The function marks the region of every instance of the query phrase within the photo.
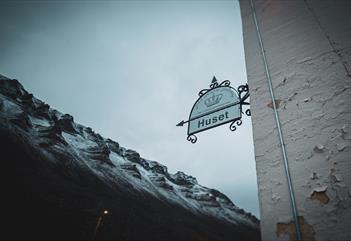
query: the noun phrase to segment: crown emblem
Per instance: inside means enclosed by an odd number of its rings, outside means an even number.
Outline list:
[[[219,103],[222,98],[222,94],[214,95],[214,93],[211,97],[207,98],[204,102],[207,107],[210,107]]]

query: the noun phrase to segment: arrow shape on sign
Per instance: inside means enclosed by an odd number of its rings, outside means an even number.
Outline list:
[[[177,126],[182,126],[186,123],[190,121],[185,121],[183,120],[176,125]]]

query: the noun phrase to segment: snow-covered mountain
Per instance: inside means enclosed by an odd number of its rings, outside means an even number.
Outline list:
[[[1,206],[5,208],[5,216],[8,220],[7,235],[14,238],[89,239],[94,237],[96,221],[104,209],[109,210],[109,214],[104,216],[96,234],[96,238],[120,240],[259,240],[259,222],[254,216],[235,206],[228,197],[216,190],[200,185],[195,178],[182,172],[172,174],[167,171],[167,167],[155,161],[143,159],[136,151],[123,148],[117,142],[101,136],[90,128],[74,122],[73,117],[67,114],[63,114],[28,93],[18,81],[0,75],[0,109],[1,157],[2,168],[1,172],[4,198]]]

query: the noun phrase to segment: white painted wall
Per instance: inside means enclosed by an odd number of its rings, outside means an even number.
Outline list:
[[[270,70],[284,138],[286,145],[289,163],[304,240],[330,241],[335,240],[351,240],[351,89],[351,1],[317,0],[264,0],[254,0],[255,7]],[[251,95],[251,108],[260,206],[262,237],[264,241],[283,240],[295,240],[294,226],[289,223],[293,220],[281,150],[263,63],[252,15],[250,0],[240,0],[241,7],[247,74]]]

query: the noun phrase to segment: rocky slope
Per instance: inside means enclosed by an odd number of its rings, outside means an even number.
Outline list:
[[[95,239],[129,240],[260,240],[258,220],[252,215],[237,207],[223,194],[216,190],[205,187],[199,184],[196,179],[181,172],[170,174],[165,166],[157,162],[142,158],[136,151],[123,148],[117,142],[101,136],[88,127],[75,123],[72,116],[58,112],[26,91],[18,81],[0,75],[0,111],[1,181],[3,217],[6,222],[2,238],[23,239],[93,239],[97,221],[103,210],[109,210],[108,215],[103,215],[102,222],[97,231]]]

